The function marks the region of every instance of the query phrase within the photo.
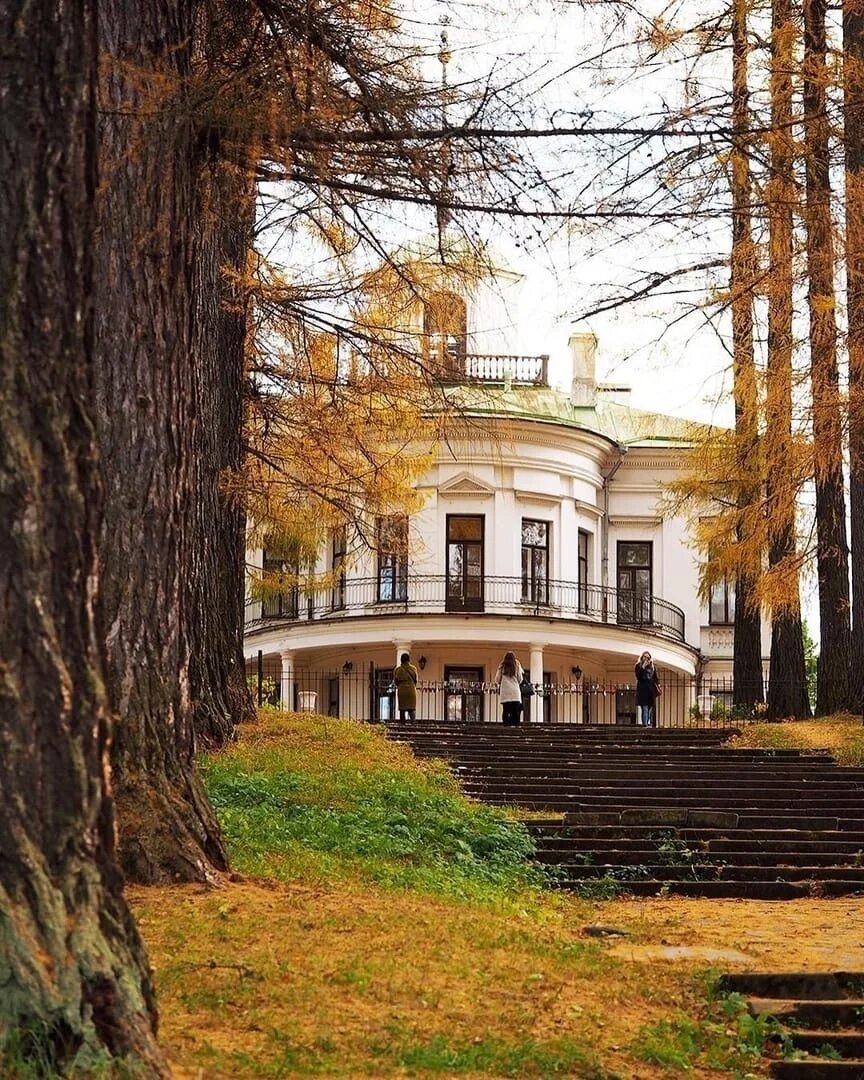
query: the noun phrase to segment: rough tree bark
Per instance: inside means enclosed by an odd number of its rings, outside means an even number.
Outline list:
[[[850,668],[850,697],[857,711],[864,700],[864,665],[860,662],[864,652],[864,3],[860,0],[843,0],[843,56],[846,258],[849,383],[850,524],[852,603],[852,662]]]
[[[105,169],[99,202],[97,341],[98,434],[107,504],[99,546],[105,577],[103,600],[108,651],[107,682],[110,706],[118,718],[113,750],[122,868],[135,881],[210,880],[228,865],[219,829],[196,772],[190,668],[192,650],[202,642],[192,631],[191,570],[199,551],[198,542],[202,426],[211,420],[201,412],[195,301],[200,234],[199,177],[202,152],[194,114],[187,98],[195,4],[186,0],[143,0],[133,5],[117,0],[102,0],[99,33],[103,56],[101,149]]]
[[[247,683],[243,647],[245,556],[245,516],[240,500],[226,491],[225,476],[240,471],[243,449],[242,440],[244,369],[248,306],[245,290],[230,279],[232,272],[242,276],[251,245],[254,214],[254,186],[246,161],[220,162],[222,152],[236,158],[238,151],[212,146],[213,159],[202,171],[199,190],[203,234],[197,261],[196,304],[196,388],[200,416],[210,418],[197,429],[200,439],[196,455],[196,491],[193,528],[197,541],[190,570],[190,681],[195,735],[203,746],[221,746],[233,737],[236,723],[254,719],[254,707]]]
[[[98,1054],[135,1059],[143,1076],[168,1075],[155,1043],[155,1009],[151,977],[142,944],[123,898],[115,860],[114,818],[108,762],[110,727],[102,679],[98,542],[102,499],[94,426],[94,230],[97,171],[95,89],[98,60],[95,1],[71,0],[58,19],[57,5],[46,0],[10,0],[0,14],[5,66],[0,91],[3,134],[0,144],[0,698],[0,1034],[18,1043],[17,1057],[92,1075]]]
[[[849,676],[852,654],[850,618],[849,573],[837,351],[836,309],[829,148],[830,127],[826,109],[829,74],[826,67],[826,0],[804,0],[804,87],[806,194],[805,218],[808,273],[808,300],[810,323],[810,363],[813,406],[813,429],[820,633],[816,710],[819,716],[850,707]]]
[[[768,287],[768,353],[766,383],[766,429],[762,439],[767,465],[767,511],[773,527],[768,556],[771,567],[785,564],[795,576],[796,601],[784,610],[773,611],[768,702],[768,716],[772,719],[809,716],[800,603],[797,598],[797,570],[791,569],[795,552],[795,495],[791,472],[793,318],[793,210],[795,195],[793,172],[794,148],[792,125],[792,76],[796,30],[789,0],[772,0],[770,177],[768,195],[770,273]]]
[[[758,467],[754,472],[758,443],[758,396],[754,350],[753,296],[756,279],[756,256],[752,235],[750,155],[750,127],[747,23],[750,0],[733,0],[732,17],[733,62],[732,99],[734,142],[731,164],[732,229],[731,271],[733,356],[733,389],[738,459],[736,469],[739,480],[738,507],[743,519],[751,506],[760,502]],[[764,699],[761,646],[761,612],[754,595],[755,584],[749,575],[740,571],[736,576],[733,658],[733,703],[749,707]],[[737,539],[742,540],[745,525],[739,523]]]

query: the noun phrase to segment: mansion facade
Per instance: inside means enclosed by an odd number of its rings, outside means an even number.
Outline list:
[[[366,719],[389,719],[394,709],[392,670],[406,650],[419,670],[421,694],[417,715],[468,721],[499,719],[490,683],[504,651],[514,650],[539,691],[534,719],[592,722],[629,721],[636,712],[631,687],[635,660],[648,648],[662,676],[689,686],[689,699],[662,697],[658,710],[711,708],[699,695],[703,678],[731,675],[735,592],[719,585],[706,605],[699,600],[697,553],[689,546],[687,521],[664,511],[664,488],[682,469],[692,427],[688,422],[631,408],[596,380],[594,335],[574,333],[569,344],[572,372],[569,394],[549,386],[548,357],[474,352],[471,307],[454,292],[418,316],[416,334],[438,358],[447,380],[459,387],[461,407],[472,420],[463,435],[440,446],[434,465],[417,482],[425,501],[416,515],[379,519],[377,547],[337,575],[344,556],[343,542],[336,538],[322,554],[319,571],[337,571],[335,585],[309,593],[294,588],[273,600],[248,602],[245,648],[252,675],[264,667],[285,707],[296,707],[304,687],[315,685],[317,711]],[[249,564],[268,569],[268,552],[249,551]]]

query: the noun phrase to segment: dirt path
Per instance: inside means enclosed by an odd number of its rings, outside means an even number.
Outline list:
[[[717,967],[775,970],[843,970],[864,971],[864,898],[773,902],[741,900],[718,901],[664,898],[641,901],[618,901],[602,906],[602,921],[614,924],[616,917],[635,937],[609,943],[612,954],[638,962],[692,962],[696,959]]]

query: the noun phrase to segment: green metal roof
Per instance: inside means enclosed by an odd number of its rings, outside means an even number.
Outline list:
[[[691,445],[696,435],[708,427],[694,421],[645,411],[607,399],[600,390],[596,406],[574,406],[565,392],[546,386],[513,385],[509,390],[499,384],[461,384],[445,386],[444,392],[451,404],[469,415],[531,420],[585,431],[600,435],[617,444],[626,446],[681,447]]]

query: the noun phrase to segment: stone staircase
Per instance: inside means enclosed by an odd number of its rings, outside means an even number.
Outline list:
[[[773,1061],[770,1066],[771,1075],[779,1080],[832,1080],[836,1078],[864,1078],[864,973],[829,972],[771,973],[748,972],[724,975],[717,986],[724,993],[737,992],[746,998],[750,1012],[755,1016],[769,1016],[780,1022],[787,1042],[804,1058]]]
[[[516,805],[536,812],[526,822],[538,845],[538,860],[556,867],[560,885],[596,895],[613,890],[639,895],[673,892],[680,895],[772,899],[864,893],[864,769],[842,768],[823,752],[728,750],[719,745],[735,732],[728,729],[695,729],[526,725],[520,728],[420,722],[390,725],[390,737],[408,742],[418,756],[447,758],[470,796],[497,805]]]

